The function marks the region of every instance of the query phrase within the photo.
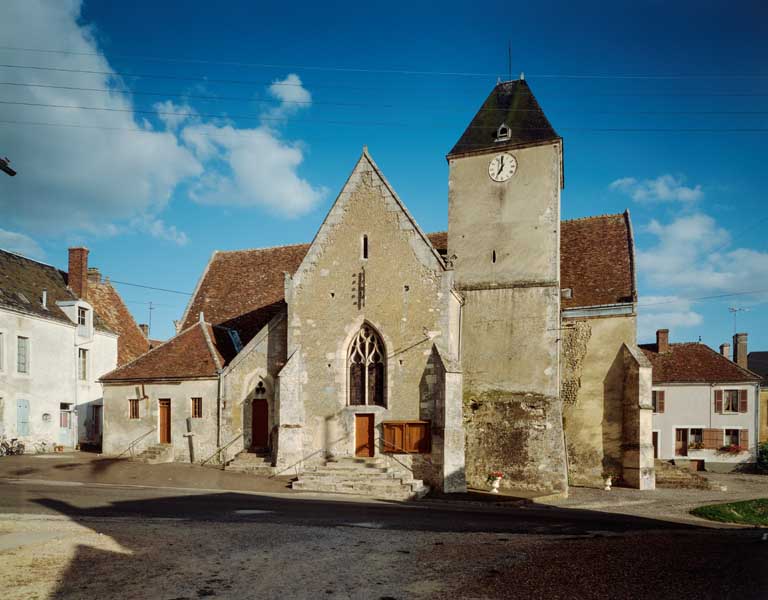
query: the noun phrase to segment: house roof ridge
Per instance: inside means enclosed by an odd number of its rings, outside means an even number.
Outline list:
[[[623,212],[621,213],[608,213],[597,215],[593,215],[568,219],[564,219],[560,222],[565,223],[580,222],[585,221],[603,219],[610,217],[623,218],[627,212]]]
[[[217,254],[228,254],[242,252],[249,252],[262,251],[285,248],[296,247],[300,246],[309,245],[311,242],[300,242],[302,243],[297,243],[278,245],[263,247],[246,248],[229,250],[215,250],[214,253]]]
[[[23,259],[32,262],[36,263],[43,266],[52,268],[62,273],[66,272],[59,268],[54,265],[35,259],[13,251],[2,248],[0,248],[0,252],[3,252]]]

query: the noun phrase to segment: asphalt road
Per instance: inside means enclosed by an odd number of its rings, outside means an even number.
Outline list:
[[[0,578],[13,582],[4,598],[232,598],[554,598],[739,598],[768,598],[768,545],[761,530],[717,530],[603,513],[532,505],[508,508],[422,504],[352,502],[236,493],[216,493],[135,487],[6,480],[0,483],[0,535],[55,536],[56,543],[0,552]]]

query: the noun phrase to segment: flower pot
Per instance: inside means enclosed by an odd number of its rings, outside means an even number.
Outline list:
[[[501,478],[493,478],[491,482],[491,486],[490,493],[498,494],[501,480]]]

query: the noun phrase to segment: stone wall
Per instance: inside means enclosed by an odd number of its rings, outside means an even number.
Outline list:
[[[624,398],[624,363],[622,351],[624,343],[634,345],[636,337],[636,316],[620,316],[570,319],[563,319],[561,368],[563,408],[566,445],[568,456],[569,480],[572,485],[603,488],[605,478],[611,474],[616,480],[622,473],[623,414]]]

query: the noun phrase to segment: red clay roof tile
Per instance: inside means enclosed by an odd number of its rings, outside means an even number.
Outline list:
[[[640,345],[641,349],[653,366],[653,384],[674,383],[730,383],[759,381],[760,377],[753,373],[740,367],[735,363],[702,343],[673,343],[668,352],[658,353],[656,344]]]

